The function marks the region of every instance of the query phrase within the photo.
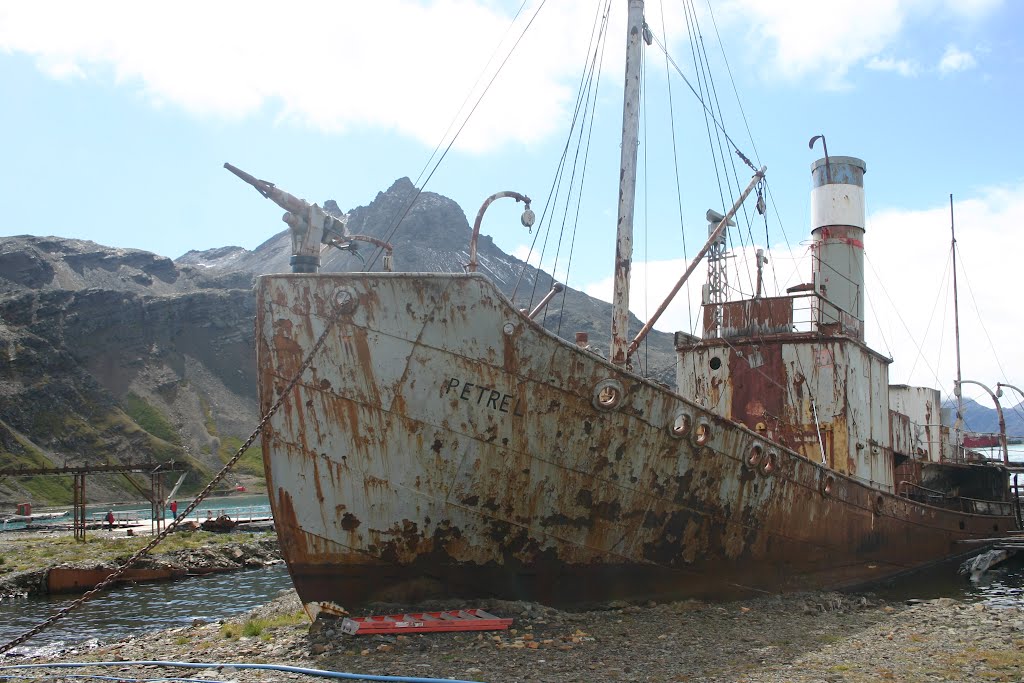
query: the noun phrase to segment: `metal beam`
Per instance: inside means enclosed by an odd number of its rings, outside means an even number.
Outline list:
[[[115,465],[67,466],[47,468],[8,468],[0,469],[0,477],[13,476],[58,475],[64,474],[68,475],[102,473],[119,473],[138,472],[145,473],[179,471],[190,469],[190,465],[181,462],[169,461],[162,463],[152,462],[119,464]]]

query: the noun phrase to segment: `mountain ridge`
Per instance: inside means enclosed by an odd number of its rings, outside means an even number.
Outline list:
[[[286,227],[251,251],[235,246],[187,252],[175,260],[142,250],[108,247],[86,240],[25,235],[0,240],[0,466],[48,467],[132,461],[180,459],[193,465],[185,487],[201,488],[258,424],[253,339],[254,278],[269,272],[289,272],[290,236]],[[349,210],[348,231],[392,242],[398,271],[459,272],[468,260],[470,226],[463,211],[453,200],[431,192],[419,192],[408,178],[400,178],[367,204]],[[501,251],[488,236],[479,236],[478,265],[517,306],[529,308],[550,289],[552,277]],[[586,331],[593,341],[608,335],[611,307],[569,287],[548,306],[539,322],[554,330]],[[71,482],[65,477],[8,478],[0,481],[0,501],[69,502]],[[382,268],[371,247],[355,252],[331,249],[323,253],[321,273]],[[656,332],[649,337],[650,376],[669,381],[675,369],[671,334]],[[138,497],[138,491],[121,477],[90,476],[89,499],[95,501]],[[240,483],[259,486],[263,476],[258,444],[231,475]],[[391,228],[401,214],[405,217],[397,231]],[[630,329],[639,330],[640,322],[633,316]]]

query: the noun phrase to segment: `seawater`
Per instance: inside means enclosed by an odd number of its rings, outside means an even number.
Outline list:
[[[283,591],[293,589],[290,577],[283,564],[272,567],[193,577],[175,581],[117,586],[92,598],[44,631],[13,650],[11,654],[28,654],[57,650],[73,646],[84,647],[150,631],[191,625],[196,619],[212,622],[244,613],[273,599]],[[7,643],[44,621],[81,596],[64,595],[33,597],[0,602],[0,642]]]
[[[211,497],[203,500],[194,511],[190,513],[188,519],[202,520],[225,513],[234,518],[238,512],[247,513],[253,511],[266,516],[270,515],[269,498],[264,494],[242,494],[219,497]],[[124,504],[103,504],[87,505],[85,511],[85,519],[91,522],[100,522],[108,511],[113,511],[119,519],[127,518],[141,520],[150,520],[151,509],[148,504],[143,505],[136,502]],[[62,518],[33,522],[32,529],[71,527],[73,516],[69,506],[66,515]],[[25,522],[10,521],[0,524],[0,531],[18,531],[26,528]],[[193,501],[189,497],[177,498],[179,515]],[[166,520],[172,519],[168,503]],[[46,508],[47,512],[59,511],[61,508]],[[35,512],[44,511],[40,509]]]

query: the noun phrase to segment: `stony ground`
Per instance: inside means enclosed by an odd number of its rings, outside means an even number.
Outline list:
[[[696,602],[638,605],[619,603],[584,612],[561,611],[529,602],[483,601],[467,604],[375,605],[367,613],[478,607],[514,620],[510,630],[481,633],[445,633],[398,636],[351,636],[341,633],[338,620],[322,619],[310,624],[292,591],[237,620],[153,632],[143,636],[29,658],[13,653],[0,658],[0,678],[23,674],[22,681],[79,681],[82,676],[111,677],[115,680],[187,679],[244,683],[287,680],[325,680],[295,673],[245,668],[229,664],[276,664],[337,672],[506,683],[533,681],[570,682],[596,681],[818,683],[882,681],[1024,681],[1024,607],[1000,608],[945,599],[910,604],[888,603],[874,597],[826,593],[770,597],[749,601],[713,604]],[[240,566],[276,561],[272,538],[242,538],[240,543],[208,543],[197,537],[163,557],[189,567]],[[7,570],[18,562],[82,560],[51,539],[41,546],[51,554],[29,559],[26,547],[0,537]],[[9,665],[124,661],[117,665],[80,668],[6,669]],[[135,665],[127,662],[156,660],[224,665],[206,669]],[[123,554],[113,533],[108,544],[87,544],[88,555]],[[32,576],[32,570],[0,576],[0,594],[17,595],[15,576]]]
[[[689,602],[640,606],[616,603],[598,611],[564,612],[530,603],[486,601],[473,604],[514,620],[510,631],[389,636],[351,636],[340,633],[338,621],[319,620],[311,626],[302,614],[296,596],[291,592],[236,621],[194,625],[53,656],[48,662],[181,660],[225,665],[205,670],[123,664],[82,669],[29,670],[21,673],[54,681],[82,680],[69,676],[91,674],[134,680],[173,677],[240,682],[324,679],[289,673],[231,667],[229,663],[268,663],[362,674],[444,678],[494,682],[689,681],[782,683],[898,681],[1024,681],[1024,610],[963,603],[947,598],[910,605],[890,604],[868,597],[831,594],[796,595],[720,604]],[[9,656],[2,664],[29,663]],[[0,669],[0,676],[17,673]]]

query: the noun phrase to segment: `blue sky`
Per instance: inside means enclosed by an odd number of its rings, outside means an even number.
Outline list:
[[[40,2],[0,4],[0,130],[4,131],[0,169],[0,233],[74,237],[176,257],[187,251],[235,244],[251,249],[282,229],[280,211],[221,168],[225,160],[313,202],[333,198],[345,209],[367,204],[398,177],[416,178],[481,73],[489,74],[540,4],[530,0],[513,23],[520,2],[492,0],[379,0],[370,3],[256,2],[103,3]],[[962,259],[965,377],[1024,384],[1024,362],[1018,360],[1017,270],[1024,243],[1024,145],[1021,134],[1024,3],[1008,0],[863,0],[857,3],[739,0],[712,3],[694,2],[730,134],[744,152],[769,167],[769,187],[779,215],[751,230],[760,247],[767,244],[781,284],[805,280],[811,162],[821,154],[806,147],[811,135],[825,133],[830,153],[866,159],[869,342],[896,359],[891,380],[951,388],[953,355],[948,307],[949,193],[954,194]],[[562,145],[597,3],[592,0],[549,0],[427,189],[454,198],[472,219],[485,196],[505,188],[530,194],[540,216]],[[672,82],[688,250],[683,250],[665,112],[665,61],[656,45],[646,48],[648,121],[640,158],[648,161],[635,242],[637,282],[630,303],[639,316],[655,308],[705,234],[704,209],[723,207],[709,164],[707,133],[693,97],[676,76]],[[613,252],[625,0],[614,0],[585,198],[574,248],[569,284],[608,299]],[[648,0],[646,19],[690,79],[694,75],[682,1]],[[518,209],[507,200],[490,208],[483,229],[505,250],[524,257],[531,237],[517,224]],[[689,329],[685,301],[679,301],[658,329]],[[717,28],[732,75],[722,68]],[[734,81],[747,123],[737,113]]]

